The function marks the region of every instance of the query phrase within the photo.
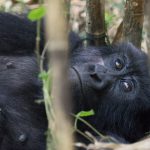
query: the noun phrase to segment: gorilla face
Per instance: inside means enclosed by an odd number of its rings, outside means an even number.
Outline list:
[[[71,61],[71,65],[72,71],[75,71],[74,75],[76,76],[74,84],[79,88],[83,99],[88,100],[89,103],[94,103],[94,101],[101,103],[104,101],[107,101],[106,97],[110,97],[114,99],[110,100],[118,103],[129,102],[133,101],[138,98],[140,93],[140,95],[145,93],[144,91],[147,85],[147,81],[149,80],[149,76],[147,62],[147,58],[145,54],[141,51],[137,49],[131,44],[121,44],[116,46],[104,47],[97,48],[93,47],[88,48],[85,50],[80,50],[72,55]],[[90,98],[89,96],[90,93]]]
[[[131,44],[127,44],[123,43],[118,45],[95,48],[96,47],[89,47],[85,49],[80,49],[72,54],[71,61],[71,73],[72,71],[71,83],[74,91],[77,91],[72,95],[74,96],[75,106],[79,106],[74,110],[77,111],[95,109],[95,119],[89,120],[97,129],[103,133],[112,135],[116,134],[123,138],[127,141],[132,142],[142,137],[147,132],[150,130],[150,122],[148,118],[150,114],[150,99],[149,101],[150,93],[150,78],[148,70],[148,63],[147,56],[142,51],[137,49]]]

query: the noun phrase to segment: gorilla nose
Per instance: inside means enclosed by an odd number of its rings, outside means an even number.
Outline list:
[[[94,64],[92,71],[90,72],[90,76],[95,79],[100,80],[101,80],[102,76],[106,74],[107,72],[107,70],[104,66],[97,64],[95,66]]]
[[[106,68],[103,66],[99,64],[96,64],[92,67],[94,67],[90,73],[90,76],[92,80],[91,83],[92,87],[98,90],[99,90],[106,88],[109,84],[110,86],[110,84],[113,79],[111,75],[109,75],[107,68]]]

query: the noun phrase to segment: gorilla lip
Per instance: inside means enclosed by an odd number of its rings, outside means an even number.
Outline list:
[[[80,76],[80,74],[76,68],[77,67],[72,66],[71,68],[76,75],[78,79],[81,92],[82,98],[85,98],[83,87],[82,80]]]

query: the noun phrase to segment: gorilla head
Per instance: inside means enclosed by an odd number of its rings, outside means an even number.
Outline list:
[[[122,43],[114,46],[96,47],[79,48],[78,50],[74,51],[71,57],[71,80],[73,88],[73,93],[75,106],[75,111],[78,112],[84,110],[95,109],[95,116],[90,118],[88,121],[97,129],[102,133],[122,138],[128,142],[133,142],[139,139],[145,135],[150,129],[150,122],[149,118],[150,112],[150,78],[148,69],[148,59],[145,53],[140,50],[136,48],[130,43]]]

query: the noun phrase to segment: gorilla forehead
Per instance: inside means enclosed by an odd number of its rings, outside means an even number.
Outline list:
[[[119,44],[103,46],[97,47],[91,46],[85,47],[81,47],[77,49],[72,54],[73,57],[79,57],[79,55],[82,57],[86,57],[87,55],[87,57],[91,56],[90,58],[92,58],[92,56],[97,56],[97,57],[102,56],[106,56],[111,55],[117,53],[118,55],[121,54],[127,55],[130,58],[145,58],[147,57],[145,53],[144,53],[139,49],[138,49],[135,47],[130,43],[119,43]]]
[[[139,49],[135,48],[131,43],[119,43],[121,44],[112,45],[97,47],[91,47],[93,46],[85,47],[81,47],[72,54],[71,59],[70,61],[71,65],[81,65],[85,63],[98,63],[102,65],[104,65],[104,63],[103,59],[107,59],[113,57],[112,59],[115,59],[119,57],[124,57],[126,60],[128,72],[133,72],[142,75],[140,74],[146,75],[144,74],[148,74],[148,58],[146,54]]]

